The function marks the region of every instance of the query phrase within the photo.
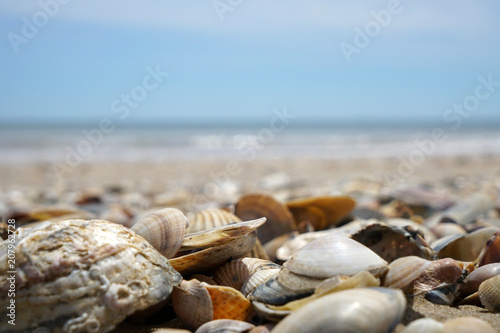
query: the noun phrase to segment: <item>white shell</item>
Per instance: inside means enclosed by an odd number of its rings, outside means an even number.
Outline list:
[[[409,324],[401,333],[444,333],[444,324],[431,318],[422,318],[414,321]]]
[[[327,295],[316,300],[293,312],[285,318],[273,329],[272,333],[285,333],[294,332],[299,333],[322,332],[390,332],[401,320],[406,308],[406,299],[403,293],[399,290],[384,288],[356,288]]]
[[[408,256],[397,259],[388,265],[388,271],[383,280],[383,286],[393,288],[402,289],[403,291],[414,281],[424,273],[431,263],[431,261],[415,256]]]

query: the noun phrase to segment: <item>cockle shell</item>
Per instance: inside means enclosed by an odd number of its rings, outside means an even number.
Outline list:
[[[219,319],[208,322],[204,324],[195,331],[195,333],[247,333],[251,331],[251,330],[256,327],[252,324],[243,321],[226,319]]]
[[[147,215],[132,226],[132,230],[143,237],[161,253],[168,258],[172,258],[178,251],[183,243],[185,231],[188,224],[188,221],[184,214],[179,210],[174,208],[165,208]]]
[[[263,194],[250,194],[242,197],[235,206],[235,214],[243,220],[255,219],[263,216],[267,218],[268,222],[258,229],[258,239],[264,244],[270,240],[283,234],[287,233],[296,229],[295,221],[293,215],[286,206],[275,199],[271,196]]]
[[[173,287],[179,284],[182,278],[171,266],[166,258],[154,249],[149,243],[129,229],[117,224],[100,220],[68,220],[54,223],[46,222],[34,228],[27,229],[19,228],[16,232],[16,242],[13,249],[16,254],[16,326],[12,326],[2,319],[0,330],[26,331],[44,326],[52,332],[76,331],[108,332],[129,315],[159,303],[168,297]],[[0,278],[1,303],[6,305],[9,286],[7,278],[13,268],[8,266],[8,247],[11,243],[7,241],[0,244]],[[1,314],[3,318],[7,318],[6,307],[2,306]]]
[[[496,275],[496,276],[489,279],[481,283],[479,287],[479,297],[482,303],[489,311],[494,312],[500,312],[500,275]]]
[[[279,269],[280,266],[270,261],[254,258],[245,258],[237,259],[225,264],[218,268],[214,275],[214,280],[221,285],[229,286],[234,288],[240,290],[247,279],[252,275],[260,270]]]
[[[170,259],[170,262],[177,271],[185,275],[210,269],[217,267],[231,259],[239,258],[245,255],[254,247],[256,238],[255,230],[266,221],[265,217],[257,220],[242,222],[224,226],[196,233],[186,235],[181,249],[187,252],[179,252],[177,257]]]
[[[273,269],[268,269],[260,270],[254,273],[245,280],[241,288],[241,292],[246,296],[250,294],[255,288],[264,283],[271,278],[276,277],[280,270],[278,267]]]
[[[288,201],[287,206],[294,216],[296,223],[307,221],[313,225],[315,230],[322,230],[338,223],[343,218],[349,214],[355,206],[356,203],[354,199],[348,196],[327,196],[323,197],[317,197]]]
[[[188,215],[189,223],[186,233],[193,233],[205,230],[216,228],[225,225],[237,222],[243,222],[240,218],[228,211],[223,209],[206,209],[194,214]]]
[[[401,320],[406,308],[406,300],[402,292],[398,290],[385,288],[358,288],[334,293],[320,298],[295,311],[276,325],[272,332],[277,333],[302,332],[306,333],[313,332],[390,332]]]
[[[251,304],[240,292],[231,287],[211,285],[194,279],[187,281],[183,281],[179,286],[174,288],[172,295],[172,301],[175,312],[182,321],[191,328],[195,329],[207,322],[217,319],[229,319],[246,320],[251,310]]]

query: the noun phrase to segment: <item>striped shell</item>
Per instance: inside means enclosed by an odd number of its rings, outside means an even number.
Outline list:
[[[232,213],[222,209],[206,209],[194,214],[188,215],[189,221],[189,226],[187,229],[186,233],[193,233],[210,229],[233,223],[237,222],[241,222],[241,219]]]
[[[496,275],[496,276],[489,279],[483,282],[479,287],[479,297],[482,303],[489,311],[494,312],[500,312],[500,275]]]
[[[180,210],[173,208],[165,208],[147,215],[133,225],[132,230],[143,237],[161,253],[168,258],[172,258],[178,251],[184,239],[184,236],[188,221],[184,214]]]
[[[234,260],[218,268],[214,276],[214,280],[221,285],[229,286],[241,291],[243,283],[252,275],[258,271],[262,270],[266,270],[274,268],[280,268],[280,266],[270,261],[254,258],[246,258],[248,257]]]

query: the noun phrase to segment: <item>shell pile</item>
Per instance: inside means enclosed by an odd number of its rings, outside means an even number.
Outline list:
[[[28,199],[6,207],[7,217],[18,221],[14,236],[0,242],[0,328],[2,332],[23,332],[44,328],[52,332],[144,332],[154,330],[161,332],[369,332],[450,332],[479,329],[485,332],[500,330],[500,205],[496,197],[498,190],[481,190],[462,197],[427,187],[409,186],[375,190],[360,183],[350,183],[337,189],[342,195],[313,195],[302,197],[281,193],[279,197],[261,193],[243,193],[232,202],[197,210],[182,202],[182,198],[154,198],[136,192],[124,193],[89,191],[75,195],[72,202],[30,206]],[[9,290],[12,286],[12,273],[15,277],[16,326],[9,324]],[[418,303],[437,309],[421,315]],[[11,251],[15,252],[15,268],[8,266]]]

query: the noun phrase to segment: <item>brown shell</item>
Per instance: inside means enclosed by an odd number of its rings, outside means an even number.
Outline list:
[[[489,311],[494,312],[500,312],[500,275],[491,278],[483,282],[479,287],[479,297],[482,303]]]
[[[280,266],[275,264],[272,262],[265,260],[253,258],[240,258],[223,265],[215,273],[214,280],[221,285],[229,286],[238,290],[241,290],[243,284],[251,275],[260,270],[276,268],[280,268]]]
[[[487,241],[480,253],[478,257],[478,266],[482,266],[488,264],[500,262],[500,229],[490,237]]]
[[[189,226],[187,229],[186,233],[192,233],[210,229],[229,224],[237,222],[241,222],[241,219],[237,216],[226,210],[220,209],[206,209],[194,214],[189,215]]]
[[[297,223],[307,220],[313,224],[315,230],[322,230],[335,225],[343,218],[352,211],[356,204],[355,200],[348,196],[327,196],[323,197],[315,197],[306,199],[294,200],[287,203],[287,206],[292,213]]]
[[[147,215],[137,222],[131,229],[135,232],[143,237],[161,253],[168,258],[173,257],[177,252],[181,246],[184,239],[184,236],[188,221],[184,214],[180,210],[173,208],[165,208]]]
[[[269,221],[258,229],[258,239],[264,244],[268,241],[278,236],[296,229],[294,217],[290,211],[286,206],[275,199],[271,196],[263,194],[250,194],[240,198],[235,208],[235,214],[243,220],[255,219],[264,216]]]
[[[172,302],[173,308],[176,314],[189,328],[194,329],[213,319],[214,312],[211,298],[209,293],[201,281],[194,279],[188,281],[186,280],[182,281],[180,285],[172,290]]]
[[[251,302],[240,292],[233,288],[225,286],[219,286],[202,283],[202,284],[207,290],[211,297],[213,309],[213,319],[223,319],[246,320],[251,311]]]

